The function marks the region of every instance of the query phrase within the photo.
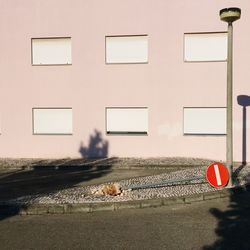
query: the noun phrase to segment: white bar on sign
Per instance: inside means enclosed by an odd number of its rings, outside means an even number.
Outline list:
[[[218,165],[214,165],[214,168],[217,182],[218,186],[222,185],[221,179],[219,171]]]

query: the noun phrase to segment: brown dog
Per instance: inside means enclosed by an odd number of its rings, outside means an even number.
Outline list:
[[[105,196],[106,195],[116,196],[121,194],[121,189],[118,184],[111,184],[104,186],[102,190],[102,192]]]

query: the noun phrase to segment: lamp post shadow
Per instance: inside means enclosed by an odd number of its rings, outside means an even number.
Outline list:
[[[240,95],[236,97],[238,98],[237,99],[238,105],[242,106],[243,110],[242,108],[242,165],[245,166],[247,162],[247,107],[250,106],[250,96],[244,95]]]

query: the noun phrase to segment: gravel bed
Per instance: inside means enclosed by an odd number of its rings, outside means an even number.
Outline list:
[[[106,185],[112,183],[105,183],[101,185],[96,185],[84,187],[78,187],[66,189],[45,195],[40,195],[26,196],[8,201],[8,203],[37,204],[55,204],[78,203],[103,202],[114,202],[149,199],[156,198],[177,197],[187,195],[216,191],[217,189],[210,186],[205,179],[205,175],[206,167],[201,167],[197,168],[193,168],[164,174],[142,177],[139,177],[121,181],[116,183],[124,190],[120,196],[112,196],[96,194],[97,191],[102,189]],[[169,180],[181,180],[193,177],[204,177],[204,180],[197,180],[187,184],[179,184],[156,188],[151,188],[136,190],[127,190],[130,186],[157,183]],[[234,171],[236,178],[236,187],[250,183],[250,165],[241,169],[236,167]]]

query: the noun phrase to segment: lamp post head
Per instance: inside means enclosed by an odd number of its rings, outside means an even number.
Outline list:
[[[234,7],[230,8],[227,8],[221,9],[219,15],[220,13],[220,18],[221,20],[226,22],[231,23],[239,19],[240,19],[241,13],[241,9],[239,8]]]
[[[237,98],[237,100],[238,104],[244,107],[250,106],[250,96],[244,95],[239,95]]]

